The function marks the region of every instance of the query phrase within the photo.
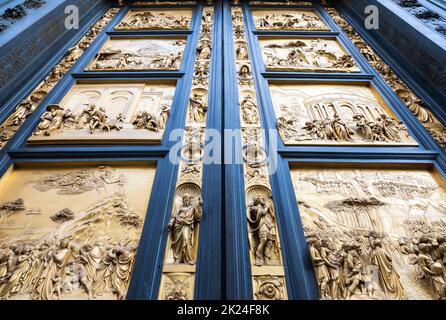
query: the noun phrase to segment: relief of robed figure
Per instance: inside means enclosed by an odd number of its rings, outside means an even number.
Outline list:
[[[197,223],[201,220],[202,212],[202,202],[201,195],[195,198],[186,193],[183,196],[181,205],[173,214],[168,225],[168,228],[171,234],[171,249],[173,253],[175,264],[183,263],[194,264],[194,230]]]

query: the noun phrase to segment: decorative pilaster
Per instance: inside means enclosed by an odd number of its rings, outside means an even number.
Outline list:
[[[214,7],[205,7],[203,10],[199,41],[197,47],[195,65],[186,118],[186,125],[181,152],[181,158],[172,214],[167,228],[169,233],[159,294],[159,299],[166,300],[193,300],[199,232],[199,226],[202,215],[207,213],[202,212],[202,180],[206,117],[208,108],[209,86],[212,43],[212,36],[214,17]]]
[[[250,251],[251,269],[254,293],[253,297],[257,300],[280,300],[287,299],[287,294],[280,242],[276,220],[276,216],[269,178],[269,172],[267,156],[265,148],[265,139],[262,133],[262,128],[259,115],[260,111],[258,106],[254,84],[251,62],[249,56],[249,50],[243,16],[243,9],[239,6],[232,6],[232,21],[235,50],[238,90],[242,136],[242,155],[244,162],[244,177],[246,205],[246,213]]]

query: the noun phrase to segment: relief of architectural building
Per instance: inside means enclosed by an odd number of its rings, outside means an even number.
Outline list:
[[[92,26],[76,45],[69,49],[62,59],[51,71],[39,85],[23,100],[17,105],[13,113],[7,118],[5,122],[0,125],[0,149],[4,146],[43,100],[75,63],[103,29],[108,24],[118,11],[116,8],[112,8]]]
[[[185,45],[185,40],[180,38],[172,39],[135,39],[129,40],[119,39],[112,39],[107,41],[87,68],[86,71],[134,71],[167,70],[179,70],[183,57],[183,53]]]
[[[152,9],[148,10],[130,10],[120,23],[116,26],[115,30],[188,30],[190,26],[192,14],[192,10],[186,9],[187,10],[157,9]]]
[[[288,10],[254,9],[252,12],[255,26],[257,30],[274,30],[307,31],[328,31],[329,29],[327,25],[322,20],[314,11],[297,11],[291,12]]]
[[[368,61],[381,75],[386,82],[394,91],[407,107],[428,131],[441,147],[446,148],[446,128],[436,116],[429,110],[429,106],[416,95],[396,74],[389,65],[384,62],[376,53],[360,36],[356,31],[339,13],[336,9],[329,7],[324,9],[326,9],[333,19],[342,29],[350,39],[356,46],[360,52]]]
[[[446,194],[444,179],[432,171],[421,169],[382,169],[364,168],[352,169],[334,167],[330,168],[300,167],[292,170],[293,182],[306,237],[309,247],[322,299],[446,299],[446,276],[444,272],[446,264]]]
[[[104,143],[117,141],[135,143],[160,143],[169,115],[175,89],[175,83],[146,82],[148,83],[135,83],[123,84],[107,83],[75,84],[58,106],[54,104],[48,105],[39,122],[33,134],[29,139],[28,143],[77,143],[81,141],[88,143]]]
[[[146,214],[155,169],[154,165],[140,166],[98,166],[92,165],[68,166],[42,166],[33,165],[10,170],[1,180],[0,213],[0,299],[31,299],[40,300],[63,299],[124,299],[127,291],[144,219]]]
[[[335,84],[326,85],[306,84],[287,84],[273,83],[269,85],[277,118],[276,125],[285,144],[293,145],[306,144],[331,144],[338,145],[342,144],[371,145],[418,145],[409,135],[405,125],[396,118],[381,97],[371,88],[366,86]]]
[[[289,71],[312,72],[359,72],[360,70],[357,65],[352,56],[345,51],[336,40],[331,39],[317,38],[310,39],[309,38],[294,38],[273,38],[260,38],[259,42],[261,49],[266,71]]]

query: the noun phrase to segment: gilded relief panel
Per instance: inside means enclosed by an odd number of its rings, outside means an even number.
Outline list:
[[[28,143],[106,143],[126,142],[133,143],[160,143],[169,116],[175,89],[175,82],[149,82],[145,83],[79,83],[73,86],[59,105],[53,104],[48,106]]]
[[[359,68],[351,55],[339,44],[337,40],[328,38],[304,38],[300,37],[286,38],[270,38],[264,37],[259,40],[266,71],[288,71],[311,72],[360,72]]]
[[[50,73],[46,75],[45,79],[35,87],[31,93],[27,97],[20,101],[13,112],[0,126],[0,149],[11,139],[15,132],[19,129],[52,89],[56,86],[63,77],[78,60],[84,52],[97,37],[105,27],[109,23],[120,9],[112,8],[92,26],[78,43],[67,51],[59,63],[53,67]]]
[[[120,23],[116,26],[115,30],[186,30],[190,28],[190,26],[192,15],[192,9],[135,9],[129,11]]]
[[[116,164],[104,165],[89,164],[69,165],[37,165],[37,164],[10,169],[0,181],[0,299],[125,299],[144,220],[155,172],[155,165]]]
[[[380,95],[371,87],[367,85],[332,84],[295,84],[270,82],[270,90],[277,119],[276,124],[283,141],[288,145],[314,144],[319,145],[391,145],[404,146],[417,144],[410,136],[404,124],[397,119]]]
[[[446,299],[446,198],[445,181],[438,173],[428,169],[403,167],[383,169],[364,167],[304,166],[300,165],[292,169],[292,177],[305,234],[309,246],[321,297],[325,299]]]
[[[327,31],[331,29],[324,23],[317,13],[313,10],[305,10],[271,9],[252,9],[252,13],[256,30],[277,30],[281,31],[285,30],[296,31]]]
[[[183,53],[186,43],[185,38],[165,38],[160,37],[156,38],[147,38],[131,39],[113,38],[107,41],[97,54],[93,60],[86,69],[86,71],[141,71],[166,70],[168,71],[179,70],[183,57]]]

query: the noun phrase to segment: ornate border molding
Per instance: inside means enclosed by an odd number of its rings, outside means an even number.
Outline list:
[[[253,295],[255,300],[286,300],[288,296],[287,292],[282,252],[278,230],[276,215],[269,176],[269,169],[264,137],[262,131],[260,116],[253,76],[247,36],[244,23],[244,13],[242,7],[235,5],[231,9],[237,79],[239,101],[242,142],[242,150],[246,206],[246,215],[247,219],[253,289]]]
[[[214,16],[214,7],[204,7],[201,19],[200,33],[196,53],[193,76],[186,116],[186,124],[181,151],[181,160],[179,166],[179,173],[177,181],[171,218],[168,227],[168,238],[160,287],[158,296],[159,300],[193,300],[195,281],[200,223],[202,215],[202,189],[203,161],[206,121],[209,102],[209,92],[210,70],[212,51]]]

